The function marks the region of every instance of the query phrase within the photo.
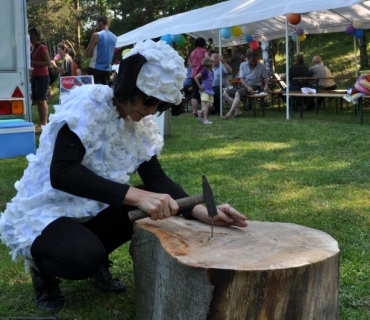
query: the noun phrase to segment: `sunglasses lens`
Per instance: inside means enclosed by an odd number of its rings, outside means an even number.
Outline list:
[[[163,112],[171,108],[172,105],[170,103],[164,102],[162,104],[161,102],[158,106],[158,112]]]

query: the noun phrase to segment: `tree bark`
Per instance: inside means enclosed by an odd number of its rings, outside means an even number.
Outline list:
[[[339,251],[337,242],[330,236],[320,231],[294,224],[251,221],[246,229],[237,228],[215,227],[214,237],[210,238],[210,226],[197,221],[175,217],[166,220],[154,222],[148,219],[137,221],[130,248],[133,259],[137,308],[136,320],[165,320],[169,319],[184,320],[252,320],[256,319],[279,320],[309,320],[317,319],[334,320],[338,319]]]
[[[359,40],[360,59],[360,66],[361,70],[368,70],[369,68],[368,56],[367,51],[366,36],[366,32],[364,31],[363,37],[360,39]]]

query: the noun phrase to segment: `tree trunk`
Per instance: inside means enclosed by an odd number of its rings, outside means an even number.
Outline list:
[[[131,243],[130,250],[133,258],[137,309],[136,319],[145,320],[242,320],[266,319],[271,320],[310,320],[318,319],[333,320],[338,319],[339,251],[337,242],[330,236],[320,231],[294,224],[263,222],[250,222],[246,229],[237,228],[215,227],[214,237],[210,238],[210,227],[198,221],[175,217],[166,220],[154,222],[148,219],[138,221]]]
[[[369,69],[369,65],[368,58],[366,41],[365,30],[364,33],[363,38],[359,39],[360,60],[360,70],[367,70]]]

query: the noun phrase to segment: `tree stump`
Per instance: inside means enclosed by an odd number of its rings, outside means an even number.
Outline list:
[[[211,227],[196,220],[186,220],[180,217],[175,217],[155,222],[145,218],[137,222],[130,249],[133,259],[137,309],[136,320],[252,320],[256,319],[273,320],[325,320],[338,319],[339,277],[339,250],[337,242],[327,234],[321,231],[298,225],[287,223],[249,221],[248,228],[224,227],[214,227],[214,237],[210,238]]]

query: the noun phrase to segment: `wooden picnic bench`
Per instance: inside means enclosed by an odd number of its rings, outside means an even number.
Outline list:
[[[290,92],[289,95],[290,98],[295,97],[302,98],[302,99],[306,97],[315,98],[316,100],[320,97],[325,98],[329,98],[342,99],[346,92],[345,90],[331,90],[333,91],[319,92],[315,94],[296,92]],[[360,123],[362,126],[364,121],[363,106],[363,100],[366,99],[370,99],[370,95],[365,95],[358,99],[358,105],[354,103],[354,111],[356,116],[357,114],[357,109],[359,109],[360,113]],[[300,115],[302,119],[303,116],[303,109],[301,106],[300,111]],[[316,113],[318,113],[318,109],[317,100],[316,103]],[[338,114],[338,104],[336,104],[336,111]],[[283,97],[284,96],[288,95],[285,93],[283,93]]]

